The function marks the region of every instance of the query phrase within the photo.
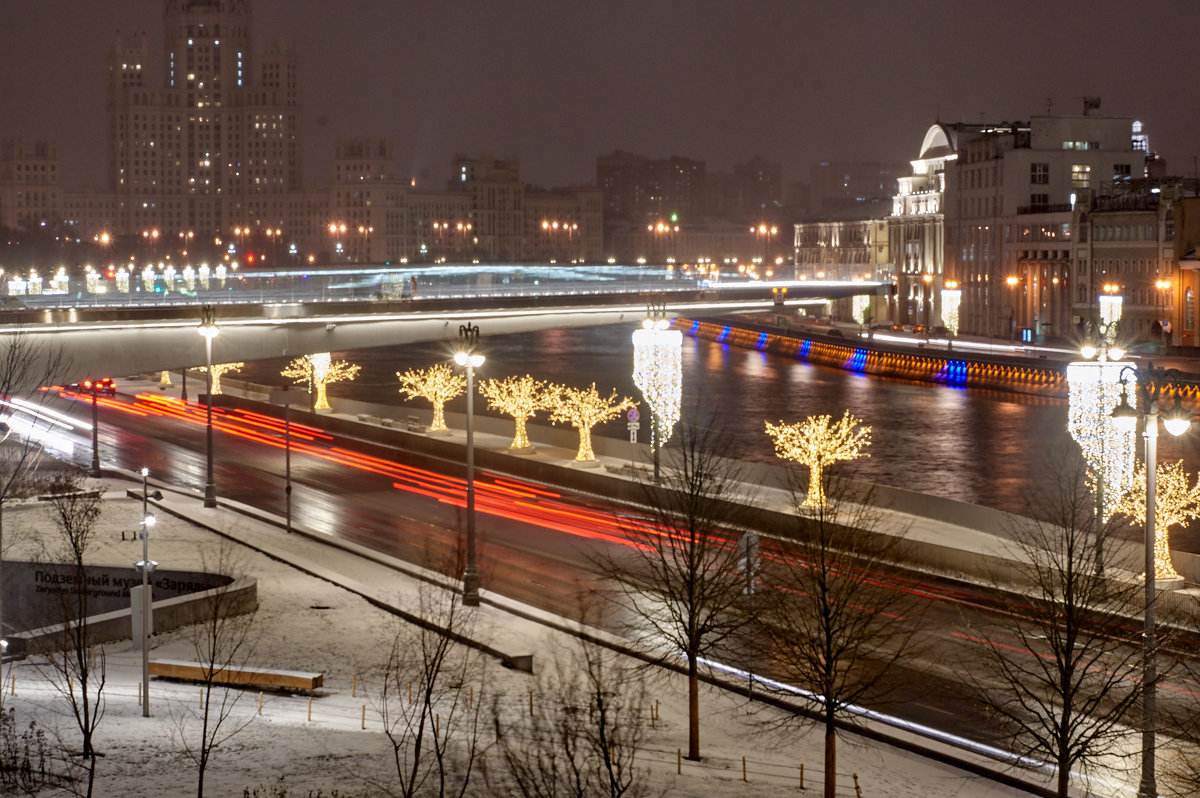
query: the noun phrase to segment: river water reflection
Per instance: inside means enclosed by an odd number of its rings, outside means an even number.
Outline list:
[[[1070,441],[1066,431],[1067,401],[994,391],[967,389],[875,377],[800,362],[784,357],[685,337],[683,347],[684,392],[717,409],[738,444],[732,455],[752,461],[778,462],[763,428],[763,420],[795,422],[811,414],[825,413],[839,417],[846,408],[873,428],[870,457],[854,463],[852,475],[856,478],[1025,514],[1033,489],[1051,477],[1048,453]],[[640,400],[632,376],[632,325],[565,329],[517,335],[480,338],[488,359],[476,378],[528,374],[581,387],[595,381],[602,393],[614,389]],[[355,382],[330,385],[329,394],[400,406],[406,404],[397,391],[395,372],[450,360],[453,341],[336,354],[363,366]],[[1195,435],[1176,440],[1160,435],[1160,461],[1184,457],[1193,473],[1198,462]],[[279,385],[283,360],[249,363],[236,377],[271,385]],[[598,434],[621,438],[627,437],[623,419],[597,430]]]

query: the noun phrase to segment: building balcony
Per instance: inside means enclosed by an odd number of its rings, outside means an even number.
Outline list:
[[[1022,206],[1017,207],[1017,215],[1055,213],[1069,213],[1073,210],[1073,206],[1069,203],[1063,203],[1055,204],[1046,203]]]

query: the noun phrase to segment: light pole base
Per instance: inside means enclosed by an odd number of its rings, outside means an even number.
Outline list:
[[[203,506],[207,508],[217,508],[217,502],[215,492],[215,485],[210,484],[205,486],[205,493],[203,502]]]
[[[462,602],[464,606],[476,607],[480,605],[479,584],[478,574],[473,566],[467,566],[463,575],[463,589]]]

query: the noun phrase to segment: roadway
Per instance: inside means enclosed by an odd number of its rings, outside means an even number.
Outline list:
[[[293,518],[309,530],[350,541],[446,573],[455,573],[464,521],[465,491],[461,464],[435,461],[396,449],[385,456],[367,453],[362,440],[333,437],[314,427],[292,425]],[[596,554],[620,554],[625,539],[620,518],[632,511],[598,497],[581,495],[497,474],[477,473],[477,509],[479,513],[481,582],[485,588],[567,619],[577,616],[580,592],[601,592],[605,586],[593,570]],[[995,727],[968,698],[961,685],[962,671],[978,652],[979,638],[993,636],[1019,643],[1002,630],[1007,616],[1024,612],[1020,599],[954,580],[893,570],[872,576],[919,599],[920,609],[903,623],[918,623],[919,653],[890,672],[887,703],[871,708],[984,743]],[[133,470],[148,467],[154,481],[199,488],[205,480],[204,405],[183,403],[144,382],[141,389],[99,399],[101,461],[104,466]],[[249,411],[215,409],[216,494],[283,517],[285,480],[282,424],[276,419]],[[52,402],[78,425],[56,444],[60,455],[86,468],[91,463],[90,397],[68,392]],[[1161,712],[1187,714],[1200,688],[1182,675],[1170,679],[1159,692]],[[768,656],[763,662],[735,662],[771,676]],[[608,626],[618,628],[622,619],[609,615]],[[726,662],[745,656],[728,650]]]

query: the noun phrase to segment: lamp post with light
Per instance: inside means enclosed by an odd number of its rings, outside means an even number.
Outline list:
[[[142,468],[141,473],[143,480],[143,509],[140,533],[143,545],[142,560],[136,564],[142,573],[142,591],[140,595],[141,602],[142,694],[143,717],[149,717],[149,680],[148,651],[150,631],[152,627],[152,600],[148,581],[149,573],[154,571],[156,564],[148,559],[148,544],[149,532],[155,521],[154,517],[148,513],[148,501],[152,496],[156,501],[162,499],[162,494],[156,490],[151,495],[148,491],[148,468]]]
[[[1014,275],[1010,275],[1005,278],[1006,285],[1011,289],[1009,298],[1010,302],[1009,329],[1010,344],[1015,341],[1015,332],[1017,324],[1016,313],[1016,289],[1020,282],[1020,278]]]
[[[922,292],[922,296],[925,304],[925,338],[928,343],[930,337],[932,322],[932,287],[933,275],[927,272],[922,275],[924,287]]]
[[[1162,343],[1162,351],[1165,353],[1168,343],[1168,337],[1169,321],[1163,318],[1165,302],[1167,295],[1171,288],[1171,281],[1166,279],[1160,279],[1155,281],[1157,303],[1158,307],[1158,320],[1160,327]]]
[[[478,573],[476,563],[474,465],[473,446],[473,371],[485,363],[485,356],[477,351],[479,326],[465,323],[459,327],[459,347],[454,357],[456,363],[466,369],[466,436],[467,520],[466,563],[463,575],[463,605],[468,606],[480,606]]]
[[[1138,791],[1139,798],[1158,798],[1155,775],[1156,720],[1156,689],[1157,683],[1155,601],[1160,581],[1157,577],[1155,550],[1156,531],[1155,522],[1157,478],[1157,430],[1160,400],[1165,390],[1175,390],[1174,406],[1163,415],[1163,422],[1168,432],[1175,436],[1183,434],[1190,425],[1190,415],[1182,408],[1179,391],[1183,384],[1182,375],[1175,369],[1155,368],[1151,362],[1142,367],[1127,365],[1121,371],[1122,395],[1120,403],[1112,414],[1113,422],[1127,429],[1136,428],[1139,410],[1128,402],[1129,382],[1136,393],[1135,404],[1140,405],[1145,445],[1146,491],[1145,534],[1145,591],[1144,612],[1142,702],[1143,706],[1141,776]]]
[[[206,405],[206,475],[204,501],[204,506],[210,508],[217,507],[215,488],[213,457],[212,392],[212,341],[220,332],[215,320],[215,308],[206,305],[202,307],[202,321],[198,329],[199,334],[205,339],[207,400]]]

